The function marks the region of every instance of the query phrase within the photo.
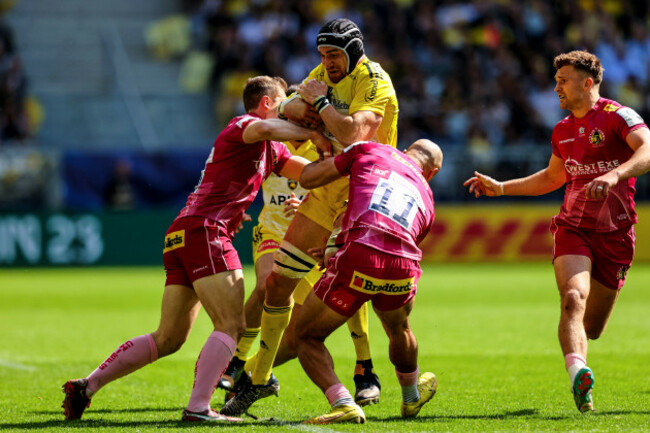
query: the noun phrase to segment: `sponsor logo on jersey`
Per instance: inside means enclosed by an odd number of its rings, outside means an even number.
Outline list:
[[[366,93],[365,98],[365,102],[372,102],[376,99],[377,95],[378,87],[378,82],[375,78],[370,81],[372,85],[372,86],[370,90]]]
[[[585,132],[585,128],[584,127],[580,127],[578,131],[579,131],[580,136],[583,136]]]
[[[590,175],[606,173],[612,170],[620,165],[619,160],[601,161],[587,164],[583,164],[569,157],[564,162],[565,169],[569,174],[574,176],[581,175]]]
[[[604,146],[605,135],[604,134],[600,129],[596,128],[592,130],[589,136],[589,141],[592,145],[592,147],[600,147]]]
[[[390,177],[391,171],[392,170],[376,166],[373,166],[371,172],[372,175],[375,175],[385,179],[387,179]]]
[[[185,246],[185,238],[184,240],[185,230],[179,230],[181,231],[176,231],[168,234],[165,238],[163,253],[167,253],[168,252]]]
[[[626,277],[627,273],[629,269],[629,266],[624,265],[619,268],[619,269],[616,276],[617,280],[624,280]]]
[[[262,241],[257,248],[257,253],[260,253],[269,250],[277,250],[280,246],[280,244],[276,241],[271,239],[267,239],[267,240]]]
[[[298,184],[298,182],[294,180],[288,179],[287,180],[287,185],[290,190],[294,190],[297,188]]]
[[[620,108],[620,106],[614,104],[608,103],[603,109],[603,111],[608,112],[613,112],[617,111],[618,108]]]
[[[559,144],[563,144],[568,142],[572,142],[575,141],[575,138],[570,138],[568,139],[567,139],[559,141]]]
[[[414,286],[415,277],[397,280],[387,280],[374,278],[356,271],[353,274],[349,287],[358,291],[369,294],[374,294],[381,293],[391,295],[402,295],[410,292]]]
[[[279,206],[284,205],[285,202],[291,198],[291,196],[289,195],[274,195],[276,194],[272,195],[269,201],[269,204],[273,205],[277,205]],[[304,197],[305,196],[301,195],[296,197],[298,198],[301,202],[304,198]]]
[[[632,127],[644,123],[642,118],[636,111],[631,108],[627,107],[623,107],[615,112],[624,119],[628,127]]]

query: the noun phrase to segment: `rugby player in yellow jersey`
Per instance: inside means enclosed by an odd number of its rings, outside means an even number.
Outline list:
[[[361,30],[349,19],[337,19],[324,24],[317,37],[317,45],[322,63],[312,71],[299,88],[298,96],[286,99],[279,108],[279,116],[301,124],[314,126],[322,123],[325,130],[324,134],[330,138],[336,154],[353,142],[369,140],[396,146],[398,105],[396,94],[389,76],[378,64],[369,60],[364,54]],[[323,240],[330,236],[335,218],[343,212],[348,194],[349,182],[345,177],[325,186],[312,190],[300,206],[274,256],[273,270],[267,278],[265,300],[261,320],[260,347],[256,364],[251,376],[251,382],[222,408],[222,414],[242,414],[257,400],[271,394],[268,390],[277,385],[271,378],[272,367],[285,329],[289,323],[293,306],[292,294],[298,283],[315,266],[316,261],[307,251],[323,246]],[[358,363],[354,378],[357,389],[354,400],[359,404],[377,403],[379,396],[379,382],[373,371],[371,362]],[[359,385],[371,384],[362,391],[369,391],[371,395],[360,392]],[[365,356],[357,354],[358,359],[369,359],[369,353]]]
[[[272,173],[262,185],[264,206],[258,218],[258,223],[253,232],[253,256],[257,281],[256,286],[245,304],[246,329],[238,344],[233,357],[217,386],[227,391],[226,399],[231,398],[236,391],[234,387],[243,372],[249,373],[254,368],[257,358],[256,354],[247,360],[248,354],[260,331],[260,325],[265,292],[265,281],[273,266],[273,253],[278,249],[291,220],[295,214],[298,206],[308,192],[296,182]],[[367,314],[356,314],[348,320],[348,325],[357,353],[370,354],[367,331]],[[273,366],[280,365],[297,357],[296,347],[293,341],[293,331],[296,314],[293,314],[289,325],[285,332]],[[298,285],[293,295],[297,310],[322,274],[321,270],[315,266]],[[284,143],[292,154],[313,161],[317,160],[319,156],[315,146],[310,142],[293,141]],[[299,86],[289,86],[288,94],[295,92]],[[245,383],[246,375],[237,384],[238,389]],[[363,362],[366,358],[358,361]]]

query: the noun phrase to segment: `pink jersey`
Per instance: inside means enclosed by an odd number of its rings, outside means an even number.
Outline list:
[[[372,142],[359,142],[350,146],[335,158],[335,166],[341,175],[350,175],[349,201],[342,223],[342,231],[336,242],[357,242],[392,255],[396,255],[415,260],[421,260],[422,252],[417,246],[427,234],[434,220],[434,207],[433,194],[426,180],[422,174],[422,169],[403,153],[390,146]]]
[[[263,181],[273,172],[278,173],[292,156],[284,144],[268,140],[248,144],[243,141],[242,134],[247,125],[260,119],[256,114],[247,114],[233,119],[218,136],[208,158],[200,180],[193,193],[189,195],[186,205],[180,212],[177,218],[188,216],[199,216],[211,219],[223,225],[231,236],[241,220],[243,213],[253,201]]]
[[[587,199],[584,186],[594,179],[608,172],[627,161],[634,152],[624,140],[630,132],[637,129],[647,127],[642,118],[633,110],[611,100],[600,98],[594,107],[582,118],[576,118],[571,114],[557,124],[553,130],[552,139],[553,154],[562,159],[566,170],[566,188],[564,202],[556,219],[557,223],[602,232],[608,232],[627,227],[637,222],[634,199],[636,178],[632,178],[620,182],[610,190],[608,196],[603,199]]]

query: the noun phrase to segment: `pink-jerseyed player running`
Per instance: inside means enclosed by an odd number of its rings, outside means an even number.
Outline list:
[[[310,139],[318,146],[329,147],[329,142],[319,133],[275,118],[276,108],[286,95],[286,83],[281,78],[260,76],[248,80],[243,91],[244,106],[248,114],[234,118],[216,139],[198,185],[168,230],[164,241],[163,258],[167,277],[163,295],[161,319],[158,330],[126,341],[87,377],[66,382],[63,387],[65,395],[63,406],[66,420],[79,419],[95,394],[105,385],[179,349],[186,340],[202,305],[212,321],[215,330],[209,335],[196,363],[194,383],[188,405],[181,416],[184,421],[236,421],[240,419],[223,416],[210,408],[210,401],[216,385],[233,354],[237,342],[244,330],[244,281],[239,258],[231,242],[246,209],[254,199],[261,184],[272,172],[296,180],[309,161],[291,154],[281,140]]]
[[[440,148],[430,140],[417,140],[405,153],[387,145],[370,142],[358,142],[348,147],[338,156],[310,164],[304,170],[299,181],[304,188],[314,188],[344,176],[350,175],[349,201],[341,223],[341,231],[336,239],[339,249],[327,262],[327,270],[307,298],[297,319],[296,338],[299,359],[308,376],[323,391],[331,406],[330,412],[304,422],[310,424],[325,424],[342,422],[365,423],[365,414],[335,374],[332,360],[323,340],[339,327],[367,301],[371,302],[389,337],[389,354],[402,390],[402,417],[414,417],[433,396],[438,385],[434,373],[419,374],[417,359],[417,342],[409,326],[408,318],[413,306],[421,270],[419,264],[422,255],[418,245],[429,231],[434,219],[434,200],[428,182],[440,169],[443,157]]]
[[[573,51],[559,55],[554,59],[556,86],[560,107],[572,112],[555,126],[552,136],[552,153],[548,167],[528,177],[499,182],[478,172],[464,183],[475,196],[524,195],[541,195],[555,190],[566,184],[564,202],[558,215],[553,218],[550,229],[554,237],[553,261],[561,302],[561,312],[558,334],[576,406],[580,412],[593,411],[592,389],[594,384],[594,374],[586,364],[588,339],[596,339],[604,332],[633,259],[635,241],[634,224],[638,221],[634,206],[635,178],[650,170],[650,133],[642,118],[631,108],[622,106],[617,102],[600,97],[599,89],[604,69],[596,56],[585,51]]]

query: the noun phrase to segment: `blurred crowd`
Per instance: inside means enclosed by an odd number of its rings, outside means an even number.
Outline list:
[[[0,143],[13,140],[20,140],[26,138],[30,132],[30,127],[26,109],[27,93],[27,79],[15,46],[12,29],[7,24],[0,20]]]
[[[242,108],[238,103],[243,81],[252,74],[280,75],[290,83],[301,81],[320,61],[315,45],[315,37],[321,25],[329,19],[345,16],[356,22],[364,34],[365,51],[370,59],[379,62],[392,77],[400,103],[399,138],[401,147],[422,135],[448,145],[463,145],[477,158],[504,146],[549,142],[551,128],[566,114],[560,110],[554,88],[552,60],[556,54],[574,49],[587,49],[601,57],[605,70],[601,94],[635,108],[646,120],[650,120],[650,7],[648,3],[631,0],[385,0],[284,0],[183,0],[184,12],[190,16],[192,46],[209,54],[213,65],[210,82],[215,95],[219,119],[222,123]]]

